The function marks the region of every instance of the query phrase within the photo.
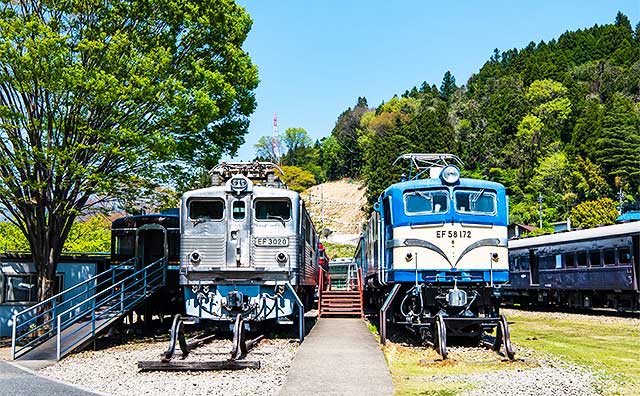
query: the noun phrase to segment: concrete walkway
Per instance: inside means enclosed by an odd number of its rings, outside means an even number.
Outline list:
[[[298,351],[281,392],[280,396],[315,395],[369,395],[384,396],[393,394],[392,380],[381,349],[362,319],[330,318],[320,318]]]
[[[48,379],[17,367],[4,361],[0,360],[0,396],[14,396],[25,395],[34,396],[38,395],[55,396],[95,396],[96,394],[64,384],[55,380]]]

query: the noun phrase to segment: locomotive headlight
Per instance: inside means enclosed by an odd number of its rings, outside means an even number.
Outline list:
[[[276,260],[280,265],[284,265],[288,260],[288,258],[287,254],[283,252],[279,252],[276,256]]]
[[[199,264],[202,258],[200,253],[196,250],[197,251],[193,251],[189,256],[191,263],[195,265]]]
[[[495,262],[496,262],[499,260],[499,256],[498,253],[493,252],[491,255],[491,259]]]
[[[408,262],[412,261],[413,257],[413,254],[411,253],[407,253],[405,256],[405,260]]]
[[[447,165],[442,171],[440,175],[440,177],[445,183],[450,184],[452,184],[457,183],[460,177],[460,172],[459,168],[454,165]]]

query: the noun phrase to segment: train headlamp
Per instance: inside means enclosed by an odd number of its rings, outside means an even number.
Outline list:
[[[287,254],[286,254],[283,252],[279,252],[276,256],[276,261],[280,264],[282,265],[286,263],[288,260]]]
[[[446,183],[448,184],[452,184],[457,183],[460,177],[460,172],[459,168],[454,165],[447,165],[442,171],[440,175],[441,179]]]
[[[200,253],[196,250],[191,253],[189,257],[192,264],[195,265],[199,264],[201,261],[202,257]]]

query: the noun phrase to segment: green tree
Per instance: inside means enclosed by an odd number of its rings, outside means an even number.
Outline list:
[[[18,227],[13,224],[9,222],[4,221],[0,223],[0,250],[5,252],[10,251],[25,251],[29,250],[29,244],[27,240],[24,235]]]
[[[630,183],[633,190],[637,189],[640,184],[640,141],[640,121],[633,103],[628,98],[616,93],[606,108],[601,136],[596,141],[595,156],[602,168],[608,174],[611,184],[616,177],[620,177],[625,182]]]
[[[455,78],[449,70],[444,74],[440,89],[440,94],[441,98],[445,101],[449,101],[455,92],[457,88]]]
[[[83,221],[75,221],[65,243],[63,250],[67,252],[109,252],[111,240],[110,223],[106,217],[99,215],[94,215]]]
[[[594,201],[586,201],[578,205],[572,209],[570,214],[572,225],[585,228],[592,227],[599,225],[604,225],[613,224],[618,215],[617,206],[616,202],[609,198],[602,198]]]
[[[281,177],[289,189],[299,192],[301,192],[312,186],[316,184],[316,179],[312,173],[298,167],[294,166],[282,166],[283,175],[282,173]]]
[[[252,24],[249,15],[231,0],[185,1],[178,3],[162,0],[143,2],[112,0],[100,2],[47,2],[37,0],[30,2],[3,1],[0,13],[0,200],[6,215],[25,235],[37,266],[40,300],[50,296],[58,259],[77,216],[90,211],[94,205],[129,190],[129,180],[188,180],[188,175],[213,166],[223,153],[234,153],[242,142],[248,126],[248,116],[255,108],[254,90],[257,85],[257,70],[242,46]]]

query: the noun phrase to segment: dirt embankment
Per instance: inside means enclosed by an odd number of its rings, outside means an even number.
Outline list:
[[[365,218],[365,212],[362,210],[366,203],[365,193],[366,189],[362,183],[351,179],[345,179],[338,181],[327,182],[312,187],[303,192],[302,196],[318,230],[328,228],[332,233],[328,239],[340,243],[351,243],[360,234]]]

